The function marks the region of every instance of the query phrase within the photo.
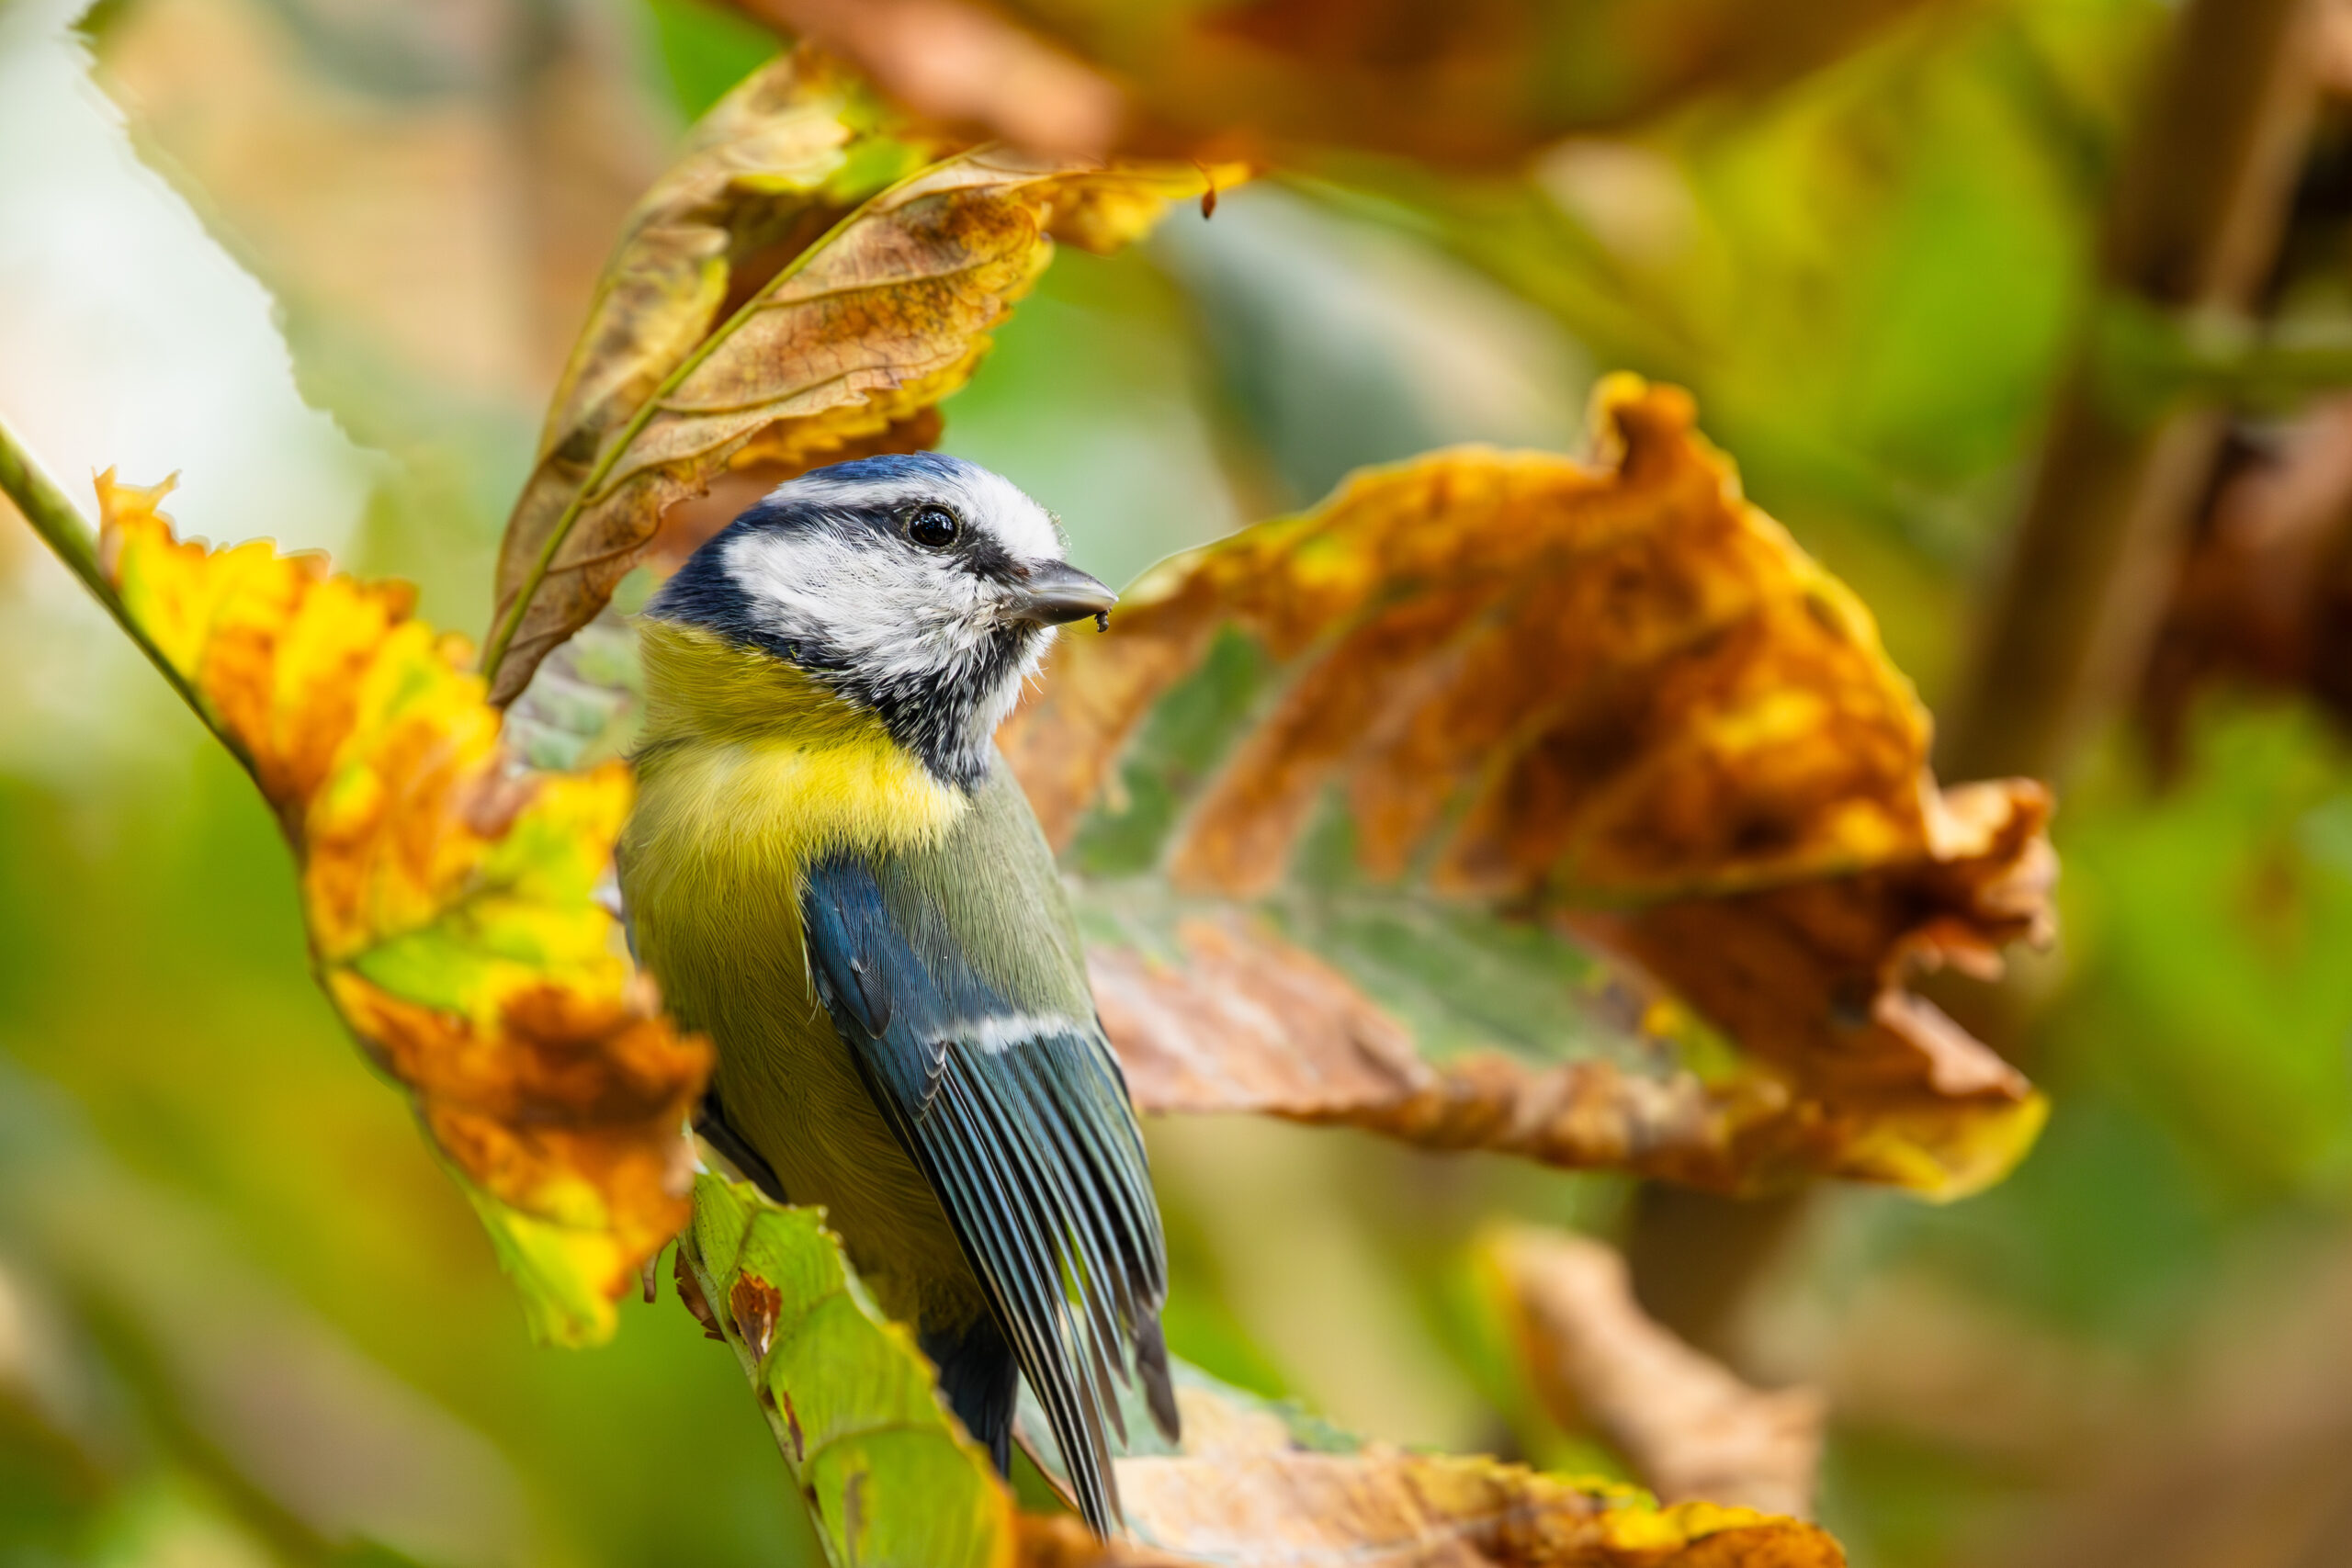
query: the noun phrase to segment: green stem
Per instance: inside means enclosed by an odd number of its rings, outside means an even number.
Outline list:
[[[136,637],[137,630],[130,626],[97,559],[96,533],[14,431],[4,416],[0,416],[0,490],[9,496],[30,525],[77,579]]]
[[[35,531],[141,650],[194,714],[243,762],[243,749],[220,727],[191,685],[129,613],[99,560],[97,533],[43,468],[5,418],[0,415],[0,492],[7,495]]]

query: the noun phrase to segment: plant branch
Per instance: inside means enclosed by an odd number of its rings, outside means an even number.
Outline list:
[[[74,575],[135,635],[123,615],[98,560],[96,532],[17,434],[4,415],[0,415],[0,490],[12,499],[29,525]]]
[[[2083,734],[2119,700],[2147,651],[2195,504],[2209,482],[2224,427],[2213,384],[2186,388],[2188,400],[2153,414],[2118,406],[2097,330],[2085,330],[2067,370],[2029,505],[1982,625],[1975,666],[1953,705],[1938,761],[1946,778],[2063,774]],[[2192,0],[2183,8],[2123,160],[2102,238],[2098,276],[2103,298],[2185,318],[2240,318],[2253,303],[2272,263],[2316,97],[2310,0]]]

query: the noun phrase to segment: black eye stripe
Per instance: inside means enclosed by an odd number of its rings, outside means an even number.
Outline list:
[[[999,542],[983,533],[967,537],[960,557],[966,568],[975,575],[1001,582],[1011,583],[1018,574],[1015,559]]]

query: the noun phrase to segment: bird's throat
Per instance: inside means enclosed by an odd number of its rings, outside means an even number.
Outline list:
[[[937,779],[921,760],[896,740],[880,716],[847,703],[789,664],[700,629],[650,619],[639,627],[646,683],[646,723],[636,756],[639,797],[628,839],[671,864],[739,853],[765,865],[797,868],[811,857],[842,849],[888,850],[933,840],[969,807],[966,793]]]

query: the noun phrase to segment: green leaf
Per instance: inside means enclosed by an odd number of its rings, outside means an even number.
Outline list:
[[[706,1175],[696,1181],[695,1219],[683,1251],[705,1302],[749,1376],[796,1484],[836,1568],[983,1568],[1004,1562],[1012,1536],[1012,1503],[986,1456],[938,1403],[932,1368],[904,1327],[884,1318],[849,1269],[819,1210],[777,1208],[749,1187]]]

